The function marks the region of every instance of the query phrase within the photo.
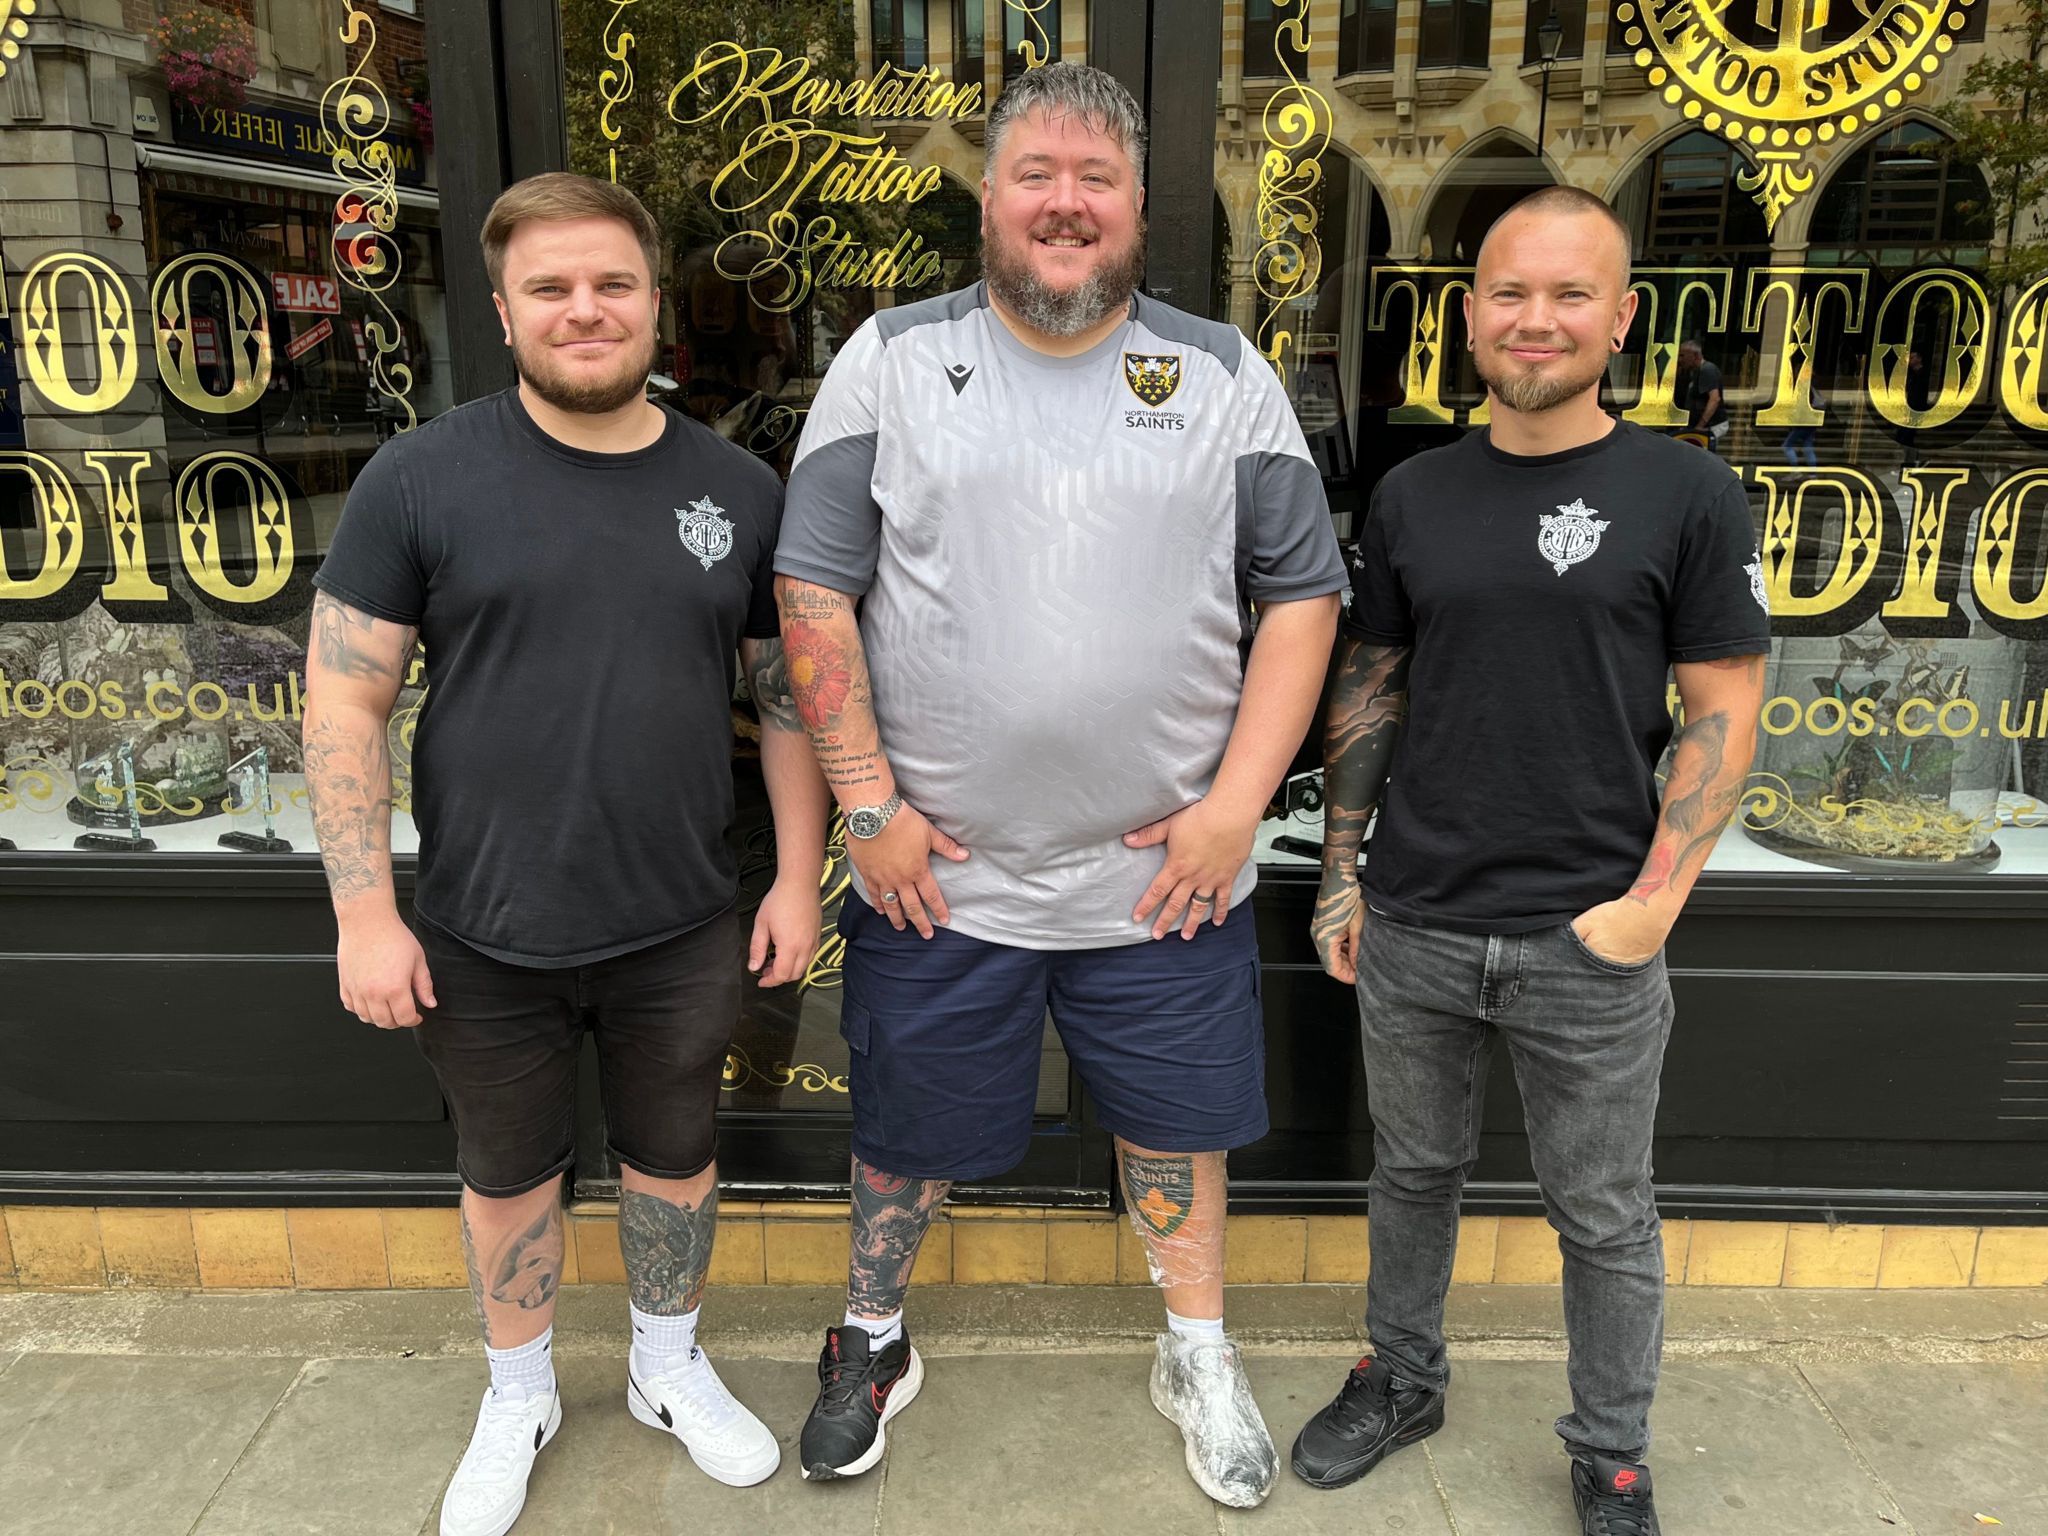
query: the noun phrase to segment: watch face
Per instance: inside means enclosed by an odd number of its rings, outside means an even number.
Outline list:
[[[874,809],[862,808],[851,813],[847,818],[847,827],[850,834],[858,838],[866,839],[876,836],[883,827],[882,818]]]

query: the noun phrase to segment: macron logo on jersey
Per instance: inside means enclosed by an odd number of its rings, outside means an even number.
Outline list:
[[[956,397],[960,395],[972,377],[975,370],[973,365],[951,364],[945,366],[945,371]]]

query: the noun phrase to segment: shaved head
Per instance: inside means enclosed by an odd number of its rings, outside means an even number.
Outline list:
[[[1604,221],[1614,235],[1614,252],[1618,267],[1618,289],[1627,289],[1632,263],[1633,238],[1626,224],[1608,203],[1588,191],[1568,186],[1551,186],[1535,191],[1516,202],[1493,224],[1481,245],[1476,265],[1483,270],[1490,250],[1511,225],[1538,228],[1557,218],[1590,217]]]

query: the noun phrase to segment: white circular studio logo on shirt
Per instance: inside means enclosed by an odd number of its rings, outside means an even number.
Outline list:
[[[684,546],[699,559],[706,570],[732,551],[734,523],[720,515],[723,509],[714,504],[708,496],[690,504],[688,508],[676,509],[679,537]]]
[[[1557,506],[1557,515],[1541,515],[1538,542],[1539,551],[1560,576],[1572,565],[1583,562],[1597,551],[1603,534],[1611,523],[1597,517],[1597,509],[1588,509],[1580,498],[1572,503]]]

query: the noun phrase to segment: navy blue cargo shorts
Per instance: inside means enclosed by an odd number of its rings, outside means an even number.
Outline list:
[[[928,941],[909,928],[901,931],[852,895],[838,917],[846,945],[841,1030],[850,1048],[854,1154],[871,1167],[908,1178],[964,1180],[994,1176],[1018,1164],[1029,1144],[1047,1010],[1107,1130],[1142,1149],[1165,1152],[1221,1151],[1255,1141],[1267,1131],[1259,960],[1249,902],[1218,927],[1204,923],[1193,940],[1169,937],[1094,950],[1044,951],[1004,946],[938,927]]]

